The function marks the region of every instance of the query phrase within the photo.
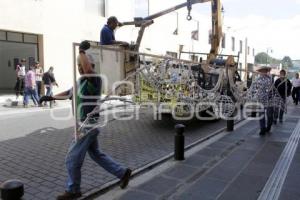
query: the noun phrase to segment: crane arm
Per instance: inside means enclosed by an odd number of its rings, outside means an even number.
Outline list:
[[[190,20],[192,19],[190,15],[191,5],[199,3],[203,3],[211,1],[212,0],[187,0],[186,2],[175,6],[164,10],[154,14],[148,16],[144,18],[140,17],[134,18],[134,21],[127,22],[123,22],[122,25],[135,25],[136,27],[140,27],[139,35],[137,40],[136,43],[135,51],[138,51],[143,35],[145,28],[153,23],[153,20],[157,18],[172,12],[182,8],[184,7],[188,7],[189,15],[188,13],[187,19]]]
[[[130,25],[141,26],[141,22],[146,21],[153,20],[157,18],[175,11],[184,7],[188,7],[186,6],[191,5],[199,3],[203,3],[211,1],[212,0],[187,0],[187,2],[180,4],[170,8],[164,10],[154,14],[148,16],[144,18],[135,18],[134,21],[126,22],[121,23],[124,25]]]
[[[220,0],[187,0],[186,2],[164,10],[154,14],[148,16],[144,18],[138,17],[140,18],[134,18],[134,21],[126,22],[121,23],[124,25],[134,25],[137,27],[141,27],[140,33],[136,43],[136,49],[134,50],[138,51],[142,38],[144,31],[144,29],[148,26],[153,23],[153,20],[157,18],[187,6],[189,13],[187,17],[188,20],[191,20],[190,12],[191,8],[191,5],[199,3],[211,2],[212,18],[211,48],[207,60],[208,65],[212,60],[214,60],[215,59],[217,54],[218,54],[220,42],[222,37],[222,28],[221,9],[221,5]]]
[[[222,12],[220,0],[212,0],[211,4],[212,16],[212,30],[210,40],[211,38],[211,47],[210,52],[208,56],[207,61],[208,64],[215,59],[219,51],[219,48],[221,40],[223,35],[222,31],[222,27],[221,10]]]

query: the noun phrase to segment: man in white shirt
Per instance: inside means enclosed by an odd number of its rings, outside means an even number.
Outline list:
[[[296,72],[295,76],[292,81],[292,87],[293,85],[292,93],[292,97],[295,104],[296,105],[298,105],[300,89],[300,83],[299,74],[297,73]]]
[[[38,61],[35,61],[35,67],[36,83],[38,96],[40,99],[41,95],[42,81],[43,74],[44,72],[43,73],[43,69],[40,65]]]
[[[17,65],[16,67],[17,79],[15,87],[16,95],[16,99],[18,99],[19,95],[22,94],[23,94],[24,86],[24,80],[26,73],[26,69],[25,65],[26,63],[26,59],[21,59],[21,64]]]

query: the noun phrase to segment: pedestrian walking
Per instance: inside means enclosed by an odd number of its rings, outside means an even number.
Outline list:
[[[43,69],[40,65],[38,61],[35,61],[35,71],[36,79],[37,91],[39,99],[41,97],[42,81],[43,73]]]
[[[286,76],[286,72],[285,70],[281,70],[280,72],[280,76],[275,82],[275,87],[280,95],[281,98],[284,103],[285,104],[286,104],[286,100],[291,94],[292,85],[288,78]],[[278,123],[277,122],[278,116],[279,118],[279,122],[282,123],[283,121],[284,108],[280,107],[274,110],[274,124]]]
[[[39,103],[39,98],[37,92],[36,80],[35,73],[35,68],[34,66],[30,66],[30,68],[28,72],[26,73],[25,80],[24,98],[23,105],[24,103],[24,107],[28,107],[29,99],[29,97],[31,97],[35,105],[38,105]]]
[[[271,75],[269,73],[271,69],[270,67],[266,66],[262,66],[257,69],[257,71],[259,75],[257,79],[253,81],[253,82],[250,87],[248,93],[248,99],[251,99],[251,101],[258,103],[263,106],[262,110],[259,114],[260,120],[259,118],[260,130],[259,134],[262,136],[264,135],[271,130],[271,128],[273,121],[273,113],[274,111],[273,106],[271,102],[272,102],[273,94],[272,96],[273,90],[273,84]]]
[[[53,96],[53,86],[57,86],[58,88],[58,85],[55,78],[54,73],[54,68],[55,67],[51,66],[48,71],[43,74],[42,80],[43,80],[46,91],[46,96]],[[52,100],[50,103],[50,108],[52,105]],[[45,107],[47,105],[46,101],[45,103]]]
[[[295,73],[295,76],[292,81],[292,95],[293,101],[295,105],[298,105],[299,100],[300,96],[300,84],[299,73]]]
[[[99,128],[92,128],[90,123],[88,127],[84,127],[81,131],[87,133],[86,135],[76,141],[74,139],[70,146],[69,150],[66,157],[66,166],[68,175],[67,182],[66,191],[57,197],[57,200],[66,200],[75,199],[81,196],[80,186],[81,182],[81,168],[86,154],[87,152],[95,162],[106,170],[120,179],[120,186],[122,189],[127,186],[131,175],[131,169],[122,166],[100,150],[98,143],[97,137],[100,132]],[[94,64],[90,58],[91,57],[86,51],[91,45],[86,41],[84,41],[80,44],[78,60],[78,69],[81,77],[77,84],[78,84],[78,96],[72,98],[77,98],[79,112],[80,114],[78,121],[81,123],[86,119],[88,114],[93,111],[96,106],[96,102],[101,98],[101,92],[102,80],[93,70],[92,64]],[[62,100],[69,99],[72,94],[72,88],[71,90],[63,92],[52,97],[48,96],[42,97],[41,101]]]
[[[25,85],[24,81],[26,73],[26,69],[25,62],[26,64],[26,59],[21,59],[21,63],[16,66],[16,70],[17,78],[15,86],[16,98],[18,100],[20,94],[23,95],[24,95],[24,83]]]
[[[126,42],[121,41],[117,41],[115,38],[114,30],[119,26],[123,26],[122,25],[115,16],[108,17],[107,24],[102,27],[100,34],[100,44],[103,45],[113,45],[117,44],[118,45],[128,46],[130,45]]]

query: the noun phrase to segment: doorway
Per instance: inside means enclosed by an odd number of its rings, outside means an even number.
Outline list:
[[[26,72],[29,68],[29,66],[34,65],[34,62],[38,60],[39,56],[38,47],[38,35],[21,33],[5,31],[0,31],[0,94],[10,94],[14,93],[14,88],[16,81],[16,65],[20,63],[21,59],[26,59]]]

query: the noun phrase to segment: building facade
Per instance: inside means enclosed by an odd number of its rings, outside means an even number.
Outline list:
[[[54,66],[54,73],[60,88],[55,88],[55,92],[61,91],[70,88],[72,84],[74,58],[73,43],[78,43],[83,40],[99,41],[100,30],[106,22],[107,17],[114,15],[121,21],[132,21],[134,17],[144,17],[184,1],[176,0],[171,1],[145,0],[80,0],[76,1],[68,0],[1,0],[0,5],[1,9],[0,16],[0,92],[4,93],[12,92],[16,80],[15,65],[24,57],[27,61],[27,66],[31,65],[35,60],[39,60],[46,72],[50,66]],[[147,28],[142,41],[140,50],[161,55],[170,55],[178,58],[180,46],[183,51],[201,52],[205,53],[209,52],[210,47],[209,40],[209,32],[211,24],[210,14],[206,14],[200,15],[197,11],[197,7],[205,6],[210,13],[210,3],[205,3],[206,5],[198,4],[194,5],[192,12],[193,20],[189,21],[186,20],[187,10],[184,8],[154,20],[154,24]],[[251,45],[250,38],[247,41],[246,36],[240,36],[235,32],[225,29],[223,30],[225,35],[221,50],[222,54],[229,54],[240,55],[239,65],[241,69],[245,69],[246,64],[249,65],[253,64],[255,51]],[[116,29],[116,39],[131,42],[135,42],[139,30],[133,26],[126,26]],[[182,55],[179,57],[188,59],[190,55]]]

